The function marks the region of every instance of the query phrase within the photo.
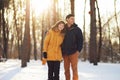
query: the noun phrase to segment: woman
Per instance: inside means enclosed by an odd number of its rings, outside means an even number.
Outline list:
[[[62,59],[61,45],[63,41],[64,35],[64,25],[65,25],[64,21],[58,21],[53,27],[53,28],[48,31],[45,38],[43,46],[43,55],[44,59],[48,60],[47,61],[48,69],[48,80],[59,80],[59,74],[60,66],[60,62]]]

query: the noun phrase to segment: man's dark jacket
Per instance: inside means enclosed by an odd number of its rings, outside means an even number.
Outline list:
[[[62,51],[62,54],[65,55],[70,55],[76,52],[77,51],[79,51],[80,52],[82,48],[83,44],[83,37],[81,29],[74,23],[69,29],[66,24],[66,30],[64,39],[61,47]]]

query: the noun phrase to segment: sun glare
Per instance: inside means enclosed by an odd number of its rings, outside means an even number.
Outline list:
[[[50,0],[31,0],[31,7],[34,12],[35,12],[36,16],[38,16],[49,8],[50,4]]]

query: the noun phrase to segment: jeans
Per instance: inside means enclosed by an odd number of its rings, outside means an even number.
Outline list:
[[[59,80],[59,76],[60,66],[60,61],[47,61],[48,69],[48,80]]]

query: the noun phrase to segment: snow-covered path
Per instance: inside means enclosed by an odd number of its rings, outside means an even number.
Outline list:
[[[40,60],[35,61],[33,60],[32,60],[29,62],[27,67],[26,68],[22,68],[20,67],[21,61],[19,60],[7,60],[9,61],[0,63],[0,80],[47,80],[47,65],[42,65]],[[79,66],[78,64],[79,68],[78,67],[79,75],[79,80],[120,80],[120,64],[103,63],[99,63],[98,66],[94,66],[88,62],[83,62],[79,61]],[[62,61],[60,69],[60,80],[65,80],[64,72],[63,63]]]

